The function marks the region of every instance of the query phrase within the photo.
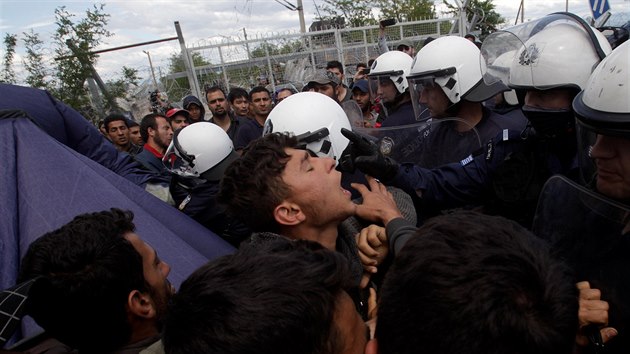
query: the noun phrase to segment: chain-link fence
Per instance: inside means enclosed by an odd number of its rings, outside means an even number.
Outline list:
[[[189,73],[184,72],[171,74],[162,78],[172,101],[179,102],[186,94],[194,94],[202,99],[204,86],[218,85],[228,90],[233,87],[251,88],[258,85],[265,85],[273,92],[278,87],[291,85],[300,90],[314,71],[325,67],[328,61],[337,60],[343,64],[346,78],[351,78],[355,73],[357,63],[366,63],[380,54],[378,46],[379,26],[367,26],[356,28],[327,29],[303,34],[291,33],[241,40],[225,39],[218,43],[201,43],[186,49],[189,62],[193,63],[193,57],[202,58],[204,62],[209,64],[195,65],[193,77],[196,81],[199,92],[188,84]],[[417,52],[426,38],[447,35],[454,29],[454,34],[459,34],[454,24],[457,18],[448,18],[403,22],[386,28],[386,38],[390,49],[395,48],[401,40],[412,41]]]

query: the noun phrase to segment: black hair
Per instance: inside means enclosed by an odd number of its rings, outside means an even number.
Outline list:
[[[147,144],[149,138],[148,129],[149,127],[157,131],[158,126],[156,118],[161,117],[165,119],[169,122],[171,121],[162,114],[155,113],[151,113],[144,116],[141,121],[140,126],[140,132],[142,140]]]
[[[507,219],[468,212],[461,212],[433,218],[418,230],[416,235],[407,242],[389,270],[381,290],[376,335],[382,353],[416,353],[421,347],[423,353],[468,353],[472,354],[529,353],[570,354],[572,350],[578,325],[577,320],[578,303],[577,291],[567,267],[552,257],[546,244],[516,223]]]
[[[290,194],[290,188],[282,179],[282,175],[289,157],[285,152],[285,148],[295,148],[299,145],[296,137],[287,134],[273,133],[253,141],[244,149],[240,158],[236,160],[227,168],[220,184],[219,201],[225,204],[229,213],[238,218],[255,231],[279,231],[272,211]]]
[[[124,114],[120,113],[112,113],[108,115],[104,119],[103,123],[107,131],[109,131],[109,125],[111,122],[118,121],[124,121],[125,125],[129,128],[129,123],[127,118]]]
[[[268,89],[263,86],[256,86],[250,90],[249,95],[251,101],[253,94],[260,92],[266,92],[270,98],[271,96],[271,94]]]
[[[38,238],[29,247],[21,263],[19,282],[41,276],[30,289],[26,312],[52,336],[73,348],[88,352],[110,351],[127,343],[132,336],[126,306],[129,293],[134,290],[147,291],[148,287],[144,279],[142,257],[124,235],[135,230],[132,211],[112,210],[79,215],[67,224]]]
[[[336,68],[341,72],[339,73],[344,74],[344,70],[343,66],[340,62],[336,60],[332,60],[332,61],[327,62],[326,69]]]
[[[210,86],[205,88],[205,94],[206,100],[209,93],[211,93],[219,91],[227,98],[225,91],[220,86],[216,85],[212,86]]]
[[[227,97],[228,101],[232,104],[238,98],[244,98],[248,101],[250,101],[250,97],[248,93],[245,89],[238,87],[231,89]]]
[[[325,249],[318,243],[302,240],[296,241],[281,238],[261,244],[243,245],[237,253],[217,259],[201,267],[183,282],[177,294],[173,298],[166,315],[162,339],[166,353],[239,353],[304,353],[314,354],[339,353],[343,343],[334,324],[334,317],[338,298],[351,284],[347,262],[342,254]]]
[[[128,119],[127,121],[127,125],[129,128],[137,126],[139,126],[139,122],[138,124],[136,121]]]

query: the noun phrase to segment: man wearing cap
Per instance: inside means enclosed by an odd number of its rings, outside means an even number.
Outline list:
[[[193,95],[188,95],[183,100],[183,108],[187,110],[190,114],[191,122],[192,123],[200,121],[204,121],[205,114],[205,110],[203,105],[199,99]]]
[[[352,87],[352,97],[354,101],[358,104],[361,110],[363,117],[363,123],[365,128],[371,128],[375,126],[376,121],[378,114],[373,108],[372,102],[370,94],[367,80],[363,79],[355,81]]]
[[[212,114],[210,122],[215,124],[222,128],[228,135],[233,142],[242,122],[239,117],[230,114],[230,109],[229,104],[223,89],[217,86],[213,86],[206,89],[206,96],[208,107]]]
[[[173,108],[166,112],[166,117],[170,124],[173,132],[174,132],[184,127],[189,125],[191,122],[191,114],[187,110],[178,108]]]
[[[339,78],[333,73],[327,70],[322,72],[321,70],[316,72],[312,79],[308,83],[309,91],[321,93],[331,98],[336,102],[339,102],[338,95],[338,87],[340,83]]]

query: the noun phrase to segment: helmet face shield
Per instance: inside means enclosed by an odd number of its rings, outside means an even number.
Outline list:
[[[176,141],[176,137],[174,136],[173,140],[169,146],[162,159],[162,162],[167,169],[172,173],[185,177],[199,177],[199,175],[196,171],[194,162],[195,158],[194,156],[186,154],[185,152],[180,152],[177,147]]]
[[[485,84],[492,84],[499,81],[513,88],[544,90],[561,87],[569,87],[582,88],[590,73],[594,67],[611,48],[600,40],[603,35],[591,27],[583,19],[568,13],[555,13],[533,21],[492,33],[485,39],[481,48],[481,68]]]
[[[411,98],[413,106],[415,117],[417,121],[422,121],[432,117],[428,108],[434,104],[436,100],[444,101],[444,111],[436,115],[434,111],[432,115],[441,116],[446,113],[447,108],[453,104],[446,95],[442,87],[444,86],[451,90],[453,89],[458,90],[457,83],[453,78],[457,71],[454,67],[444,69],[431,72],[416,74],[408,77]]]
[[[384,104],[392,102],[407,89],[407,83],[402,70],[394,71],[368,75],[368,84],[370,91],[371,97]],[[402,84],[403,80],[405,84]]]

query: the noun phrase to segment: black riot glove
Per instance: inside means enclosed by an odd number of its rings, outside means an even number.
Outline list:
[[[398,163],[392,159],[383,155],[380,151],[376,143],[363,136],[342,127],[341,132],[350,141],[347,147],[341,155],[337,169],[342,172],[353,172],[355,168],[371,176],[384,181],[391,180],[397,174],[399,167]]]

